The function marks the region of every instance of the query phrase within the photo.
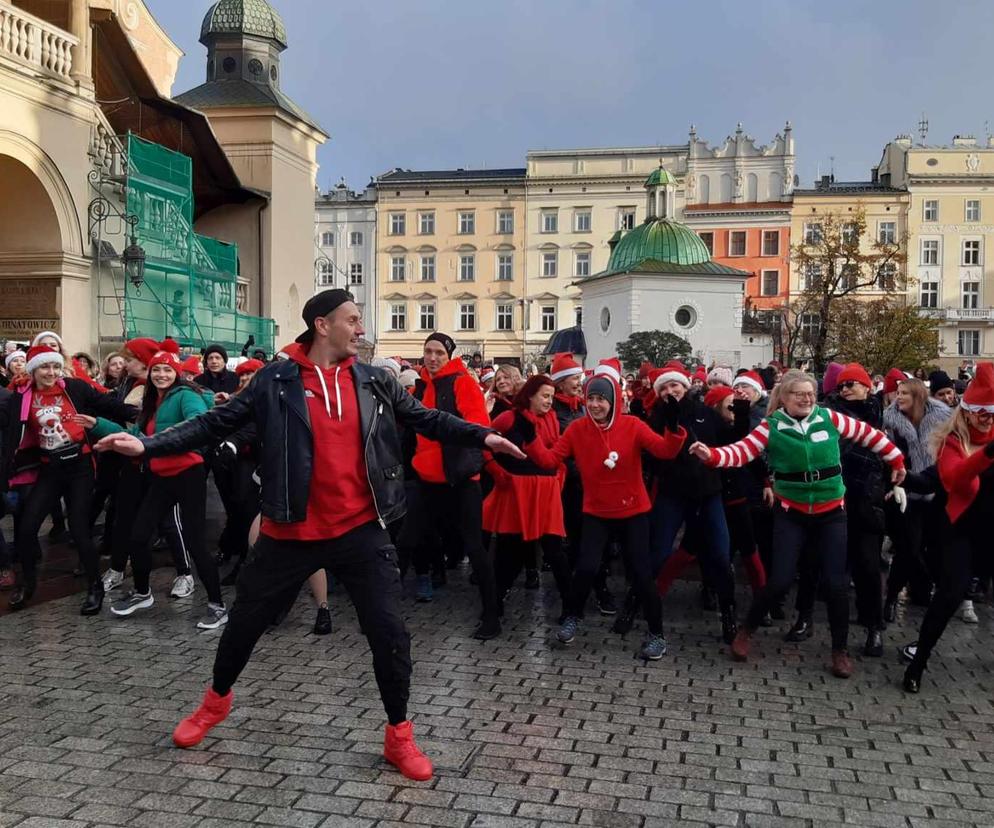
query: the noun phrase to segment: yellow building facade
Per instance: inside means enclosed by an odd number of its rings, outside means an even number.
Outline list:
[[[376,210],[376,259],[378,318],[376,345],[378,354],[420,358],[426,336],[437,329],[452,335],[464,357],[479,351],[487,362],[523,358],[525,263],[524,169],[414,172],[397,169],[378,178]]]

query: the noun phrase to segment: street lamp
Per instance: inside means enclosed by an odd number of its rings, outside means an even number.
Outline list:
[[[144,274],[146,254],[143,248],[137,244],[137,239],[132,235],[130,242],[121,255],[121,261],[128,279],[138,292],[144,282]]]

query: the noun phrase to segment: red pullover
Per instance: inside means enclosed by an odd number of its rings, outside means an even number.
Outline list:
[[[261,526],[262,533],[277,540],[309,541],[334,539],[365,523],[376,520],[377,516],[368,478],[363,449],[357,395],[353,379],[351,358],[328,369],[320,369],[308,359],[304,346],[294,344],[282,350],[299,365],[308,411],[313,442],[313,456],[309,494],[305,521],[293,523],[278,523],[264,517]]]
[[[958,437],[954,433],[948,436],[939,452],[937,465],[940,479],[947,494],[946,510],[951,522],[955,523],[968,509],[976,497],[980,489],[979,475],[994,464],[994,460],[982,448],[994,438],[994,429],[987,432],[980,432],[970,429],[971,444],[975,450],[968,454]]]

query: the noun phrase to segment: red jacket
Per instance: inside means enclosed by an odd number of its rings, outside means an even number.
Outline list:
[[[954,433],[948,436],[939,452],[937,462],[940,480],[947,493],[946,511],[951,522],[955,523],[968,509],[978,494],[981,485],[979,475],[994,464],[994,460],[983,451],[983,445],[994,436],[994,430],[983,436],[974,432],[971,436],[981,448],[968,455],[958,437]]]
[[[421,368],[421,379],[426,386],[421,401],[426,408],[437,408],[434,380],[453,375],[457,375],[454,385],[455,403],[460,417],[465,420],[486,427],[490,426],[490,419],[482,392],[477,382],[469,375],[465,366],[460,358],[453,358],[432,377],[425,368]],[[421,480],[431,483],[447,483],[443,464],[442,447],[439,442],[426,438],[419,434],[417,438],[415,454],[412,463],[414,469]]]
[[[601,518],[620,519],[648,512],[651,505],[643,480],[641,454],[643,450],[660,459],[671,459],[677,455],[688,436],[682,426],[676,433],[668,432],[660,436],[639,419],[630,415],[619,415],[609,427],[603,429],[588,416],[572,422],[550,452],[538,438],[524,448],[529,457],[542,468],[553,468],[567,458],[574,457],[583,487],[583,513]],[[604,462],[612,451],[618,455],[613,468],[608,468]]]

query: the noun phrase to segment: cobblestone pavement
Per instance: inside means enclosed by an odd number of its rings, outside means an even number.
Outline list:
[[[670,651],[663,661],[647,666],[632,657],[640,637],[619,641],[601,617],[589,617],[571,649],[551,647],[548,628],[556,613],[551,594],[517,590],[508,601],[507,632],[498,640],[480,645],[469,638],[475,608],[462,569],[432,605],[406,605],[414,640],[415,672],[411,711],[420,740],[436,761],[437,777],[430,783],[407,782],[380,760],[383,720],[367,649],[342,593],[333,593],[334,633],[325,639],[310,635],[313,609],[303,596],[284,625],[264,638],[238,686],[233,714],[197,750],[179,751],[169,745],[171,727],[199,700],[219,634],[193,631],[201,600],[168,601],[168,571],[158,571],[154,609],[128,620],[78,617],[76,596],[0,619],[0,826],[232,826],[252,823],[285,826],[378,826],[421,825],[526,828],[567,824],[610,826],[698,824],[753,826],[994,826],[994,657],[990,647],[994,609],[982,607],[979,628],[954,620],[918,698],[903,695],[895,648],[917,624],[920,611],[891,630],[885,659],[857,661],[858,673],[846,682],[825,672],[828,645],[822,615],[813,641],[784,645],[773,629],[759,632],[756,661],[733,666],[717,638],[717,620],[697,608],[695,584],[679,584],[667,606]]]

